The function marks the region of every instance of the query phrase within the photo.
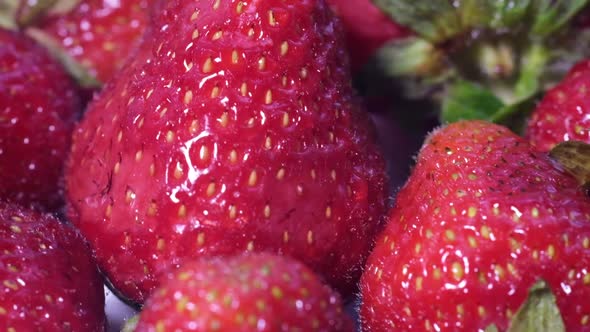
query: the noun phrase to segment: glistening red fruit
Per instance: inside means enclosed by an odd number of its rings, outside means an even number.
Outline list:
[[[526,134],[532,145],[542,151],[548,151],[560,142],[573,140],[590,143],[590,60],[584,60],[573,67],[563,81],[547,92],[540,104],[538,105],[529,122]]]
[[[93,76],[104,83],[112,78],[121,67],[129,55],[136,48],[149,20],[150,5],[159,0],[81,0],[70,11],[45,18],[39,25],[48,36],[56,41]]]
[[[33,41],[20,33],[0,29],[0,198],[13,200],[23,204],[39,206],[46,209],[57,209],[63,202],[61,181],[64,161],[70,145],[70,136],[81,107],[73,82],[58,63],[52,59],[44,49]]]
[[[148,300],[140,316],[136,332],[161,330],[166,331],[267,331],[271,332],[288,331],[337,331],[341,332],[354,331],[354,326],[350,318],[345,314],[339,295],[321,282],[313,272],[298,262],[277,256],[265,254],[255,254],[228,258],[203,259],[185,264],[177,271],[169,273],[161,285]]]
[[[0,287],[0,331],[82,331],[95,332],[104,331],[106,322],[104,306],[103,280],[96,266],[90,249],[81,235],[71,227],[63,224],[51,216],[25,210],[18,206],[0,202]]]
[[[67,184],[71,219],[90,240],[97,253],[101,266],[116,287],[133,300],[141,302],[156,288],[158,275],[187,258],[259,250],[294,256],[322,275],[336,288],[348,293],[353,290],[375,234],[379,230],[388,195],[383,161],[375,144],[368,117],[354,100],[340,28],[323,0],[209,1],[193,2],[170,0],[156,21],[159,27],[147,41],[151,51],[139,53],[146,58],[133,64],[94,101],[74,136],[74,145],[68,165]]]
[[[574,178],[563,172],[546,154],[535,152],[524,140],[503,127],[483,122],[472,121],[453,124],[436,132],[428,138],[418,158],[418,162],[409,181],[399,194],[387,227],[378,240],[361,280],[362,300],[361,314],[363,327],[369,331],[459,330],[464,331],[482,331],[493,324],[501,331],[506,331],[512,315],[522,306],[532,285],[539,279],[545,280],[555,295],[567,331],[590,331],[590,201]]]

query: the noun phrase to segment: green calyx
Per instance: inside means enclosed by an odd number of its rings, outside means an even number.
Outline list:
[[[463,0],[459,1],[437,0],[426,1],[404,0],[374,0],[372,1],[395,21],[412,29],[416,35],[403,40],[393,41],[377,53],[376,62],[384,75],[409,84],[401,83],[403,97],[411,99],[429,97],[441,105],[441,122],[450,122],[466,119],[483,119],[509,125],[518,130],[524,117],[519,114],[530,112],[535,100],[547,87],[560,80],[572,64],[586,56],[590,56],[590,52],[580,52],[580,45],[588,44],[590,34],[578,33],[567,34],[574,17],[588,4],[590,0]],[[437,93],[428,95],[432,90]]]
[[[547,65],[548,55],[544,47],[537,44],[533,44],[524,51],[521,57],[518,75],[510,80],[502,82],[502,77],[486,86],[459,79],[449,83],[446,94],[443,99],[440,118],[444,122],[453,122],[470,119],[479,119],[501,124],[509,127],[516,132],[523,132],[528,114],[534,109],[535,103],[538,99],[543,88],[541,82],[542,69]],[[494,66],[499,70],[486,75],[490,77],[494,75],[510,75],[510,73],[517,64],[513,63],[515,57],[501,53],[499,57],[490,56],[488,63],[496,59],[501,63]],[[502,53],[501,48],[498,52]]]
[[[564,26],[587,4],[589,0],[463,0],[459,1],[437,0],[424,1],[406,0],[374,0],[372,1],[395,21],[410,28],[419,36],[435,44],[447,41],[458,36],[474,30],[523,29],[533,38],[544,38],[556,32]]]
[[[441,0],[427,1],[401,0],[374,0],[374,3],[393,18],[398,23],[411,28],[421,36],[427,40],[434,42],[443,41],[456,35],[461,29],[461,25],[455,9],[448,1]]]
[[[547,37],[559,30],[576,14],[588,4],[588,0],[563,0],[559,1],[551,0],[539,0],[535,1],[529,0],[533,9],[535,14],[534,19],[534,24],[532,25],[531,32],[535,35],[542,37]]]
[[[557,305],[555,296],[545,281],[540,280],[531,287],[528,298],[515,315],[509,325],[508,332],[565,332],[565,326]],[[484,330],[487,332],[499,331],[495,325],[490,325]]]

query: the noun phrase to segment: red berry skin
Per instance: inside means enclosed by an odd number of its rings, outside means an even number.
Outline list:
[[[33,205],[42,209],[55,210],[63,204],[62,174],[64,161],[69,150],[72,132],[81,107],[77,92],[72,81],[59,64],[52,59],[43,48],[22,34],[0,29],[0,199],[12,200],[25,205]]]
[[[354,324],[344,311],[342,302],[338,293],[328,287],[309,269],[299,262],[284,257],[265,254],[254,254],[225,258],[203,259],[186,263],[179,269],[166,275],[161,285],[148,300],[140,316],[136,332],[159,331],[266,331],[270,332],[289,331],[354,331]]]
[[[562,82],[547,92],[529,120],[526,136],[532,145],[541,151],[548,151],[561,142],[573,140],[590,143],[590,97],[590,60],[584,60],[573,67]]]
[[[342,21],[345,28],[348,49],[351,59],[351,64],[353,72],[359,71],[362,67],[386,42],[407,37],[411,34],[407,29],[399,25],[378,8],[369,0],[328,0],[335,13],[339,16]]]
[[[537,152],[524,140],[503,127],[483,122],[471,121],[452,124],[432,134],[424,145],[410,179],[399,194],[386,229],[381,235],[369,259],[361,281],[362,304],[361,309],[362,325],[368,331],[424,331],[443,330],[482,331],[493,323],[501,331],[505,331],[512,316],[526,300],[530,287],[539,279],[546,280],[554,293],[568,331],[590,331],[590,202],[573,178],[566,174],[545,154]]]
[[[339,26],[323,0],[245,2],[237,1],[169,1],[156,20],[157,27],[140,52],[140,57],[91,104],[85,118],[74,134],[74,145],[68,165],[67,180],[70,218],[91,241],[101,266],[115,286],[127,297],[141,303],[158,285],[157,276],[186,258],[264,250],[296,257],[327,279],[335,288],[349,294],[353,291],[375,235],[380,230],[388,194],[384,163],[376,145],[368,117],[354,98]]]
[[[68,54],[74,58],[86,68],[92,76],[105,83],[112,78],[122,66],[124,62],[137,46],[149,21],[150,5],[159,0],[82,0],[69,11],[48,17],[38,24],[40,28],[61,44]]]
[[[90,249],[82,236],[74,229],[49,215],[34,212],[12,204],[0,203],[0,284],[0,331],[105,331],[105,325],[103,280],[97,268]]]

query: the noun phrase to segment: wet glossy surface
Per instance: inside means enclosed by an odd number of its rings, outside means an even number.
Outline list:
[[[137,312],[130,307],[126,305],[105,287],[105,309],[108,320],[108,332],[119,332],[126,321],[130,318],[134,316]],[[356,322],[357,331],[361,331],[358,324],[358,315],[356,312],[356,302],[347,303],[346,310],[347,314]]]
[[[23,35],[0,29],[0,198],[18,201],[23,204],[31,204],[40,206],[45,209],[57,209],[63,201],[60,183],[64,161],[69,150],[70,136],[77,118],[82,108],[73,83],[59,64],[50,57],[45,50]]]
[[[563,141],[579,141],[590,143],[590,84],[590,59],[581,62],[572,68],[570,72],[564,80],[554,88],[546,93],[542,101],[537,107],[530,119],[526,134],[532,144],[541,151],[548,151],[557,144]]]
[[[400,193],[386,230],[378,240],[362,279],[362,315],[366,327],[373,331],[388,331],[394,328],[400,331],[422,331],[449,330],[482,331],[493,323],[501,330],[505,330],[511,317],[523,303],[529,289],[539,277],[546,280],[553,290],[568,330],[590,332],[590,199],[579,188],[576,180],[559,170],[546,155],[534,152],[526,142],[502,127],[476,122],[466,122],[454,125],[431,136],[420,154],[417,166],[407,185]]]
[[[102,286],[103,281],[97,269],[90,250],[82,238],[73,228],[64,225],[55,218],[34,213],[0,203],[0,331],[82,331],[97,332],[104,331],[105,320]]]
[[[334,291],[330,289],[311,271],[298,262],[266,254],[226,259],[216,259],[188,263],[172,274],[167,275],[161,286],[147,302],[137,326],[137,332],[150,331],[161,329],[167,331],[193,330],[198,331],[295,331],[328,331],[354,332],[354,324],[345,312],[341,299]]]
[[[300,258],[345,292],[350,292],[384,211],[387,193],[383,162],[373,141],[368,119],[353,99],[338,27],[334,25],[326,8],[314,8],[315,1],[270,1],[249,3],[237,1],[186,3],[171,1],[164,15],[157,19],[160,29],[143,48],[133,67],[126,68],[121,80],[113,83],[91,107],[75,136],[75,145],[67,183],[72,204],[71,218],[91,240],[97,251],[101,265],[116,285],[131,298],[141,301],[157,286],[156,276],[167,267],[177,264],[185,257],[266,249]]]
[[[41,25],[42,29],[57,40],[73,58],[77,60],[90,71],[91,75],[103,82],[109,81],[136,47],[149,19],[149,5],[157,0],[81,0],[71,11],[45,19]]]

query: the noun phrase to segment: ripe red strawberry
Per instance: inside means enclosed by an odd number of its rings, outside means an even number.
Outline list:
[[[156,276],[187,257],[265,250],[295,256],[321,274],[340,290],[350,292],[355,284],[375,233],[379,230],[387,196],[384,163],[375,145],[367,116],[354,100],[339,27],[323,0],[211,1],[191,2],[176,0],[168,2],[157,22],[161,27],[148,40],[154,47],[147,58],[136,62],[119,80],[113,81],[93,103],[75,134],[67,178],[70,218],[90,240],[98,255],[100,265],[117,288],[133,300],[142,302],[158,284]]]
[[[363,328],[372,331],[427,331],[441,330],[482,331],[493,324],[501,331],[506,331],[511,317],[525,301],[529,289],[539,279],[546,281],[555,295],[556,301],[568,331],[590,331],[590,200],[578,186],[577,181],[565,173],[545,154],[536,152],[522,139],[503,127],[483,122],[472,121],[452,124],[429,137],[418,158],[418,163],[406,185],[399,194],[387,228],[378,240],[361,280],[362,304],[361,313]]]
[[[344,312],[342,302],[338,294],[320,281],[307,267],[293,260],[267,254],[256,254],[225,258],[203,259],[185,264],[179,270],[167,274],[161,285],[148,300],[140,316],[135,332],[148,331],[255,331],[354,331],[352,320]]]
[[[79,0],[77,4],[68,11],[48,16],[36,25],[45,32],[48,37],[56,41],[94,77],[100,81],[105,82],[112,78],[121,67],[128,56],[137,46],[149,20],[150,5],[158,0]]]
[[[81,235],[71,227],[62,223],[53,217],[26,210],[15,205],[0,202],[0,284],[0,331],[104,331],[105,327],[103,280],[95,264],[90,249]]]
[[[406,37],[410,34],[408,30],[395,23],[390,17],[385,14],[369,0],[327,0],[342,21],[345,27],[348,48],[351,58],[351,62],[353,71],[360,69],[375,53],[379,48],[389,41]]]
[[[563,81],[547,92],[540,104],[538,105],[529,122],[526,134],[532,145],[542,151],[548,151],[560,142],[572,140],[581,141],[590,143],[590,60],[584,60],[573,67]]]
[[[21,34],[0,29],[0,199],[11,199],[27,205],[40,205],[49,209],[57,209],[63,202],[60,180],[62,175],[64,160],[69,149],[70,137],[76,119],[81,108],[79,99],[73,83],[60,65],[51,58],[43,48]]]

